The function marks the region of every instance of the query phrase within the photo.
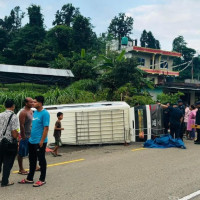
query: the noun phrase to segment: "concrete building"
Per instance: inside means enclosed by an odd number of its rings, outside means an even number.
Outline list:
[[[148,73],[147,76],[148,79],[153,81],[155,85],[159,85],[164,83],[165,81],[165,76],[171,77],[175,77],[179,76],[179,72],[173,71],[172,67],[173,65],[173,58],[176,57],[181,57],[181,53],[175,52],[166,51],[158,49],[154,49],[136,46],[132,42],[128,41],[127,45],[121,46],[121,50],[122,49],[126,50],[126,57],[128,58],[133,57],[137,57],[139,63],[138,68]],[[114,40],[113,40],[109,46],[109,49],[113,51],[118,51],[118,41]]]
[[[147,78],[153,82],[155,86],[154,90],[147,89],[155,101],[157,99],[157,95],[163,93],[161,92],[168,93],[175,93],[179,91],[185,94],[181,97],[184,102],[188,104],[194,104],[198,100],[200,100],[200,81],[191,79],[188,79],[181,83],[174,81],[175,77],[179,77],[179,72],[173,70],[173,58],[180,58],[182,53],[161,50],[159,49],[154,49],[136,46],[138,45],[132,41],[126,41],[125,45],[121,45],[121,49],[123,49],[127,52],[125,56],[129,58],[133,57],[137,57],[139,63],[138,68],[148,73],[147,74]],[[110,50],[119,51],[119,45],[118,41],[114,40],[109,45]]]
[[[166,51],[158,49],[154,49],[136,46],[134,43],[129,41],[126,45],[123,45],[120,47],[126,51],[126,55],[124,55],[128,58],[135,57],[138,59],[138,64],[139,62],[138,68],[139,68],[144,71],[147,72],[147,79],[151,80],[154,84],[155,85],[155,89],[151,90],[149,90],[149,92],[155,101],[157,99],[157,95],[163,92],[163,88],[165,87],[165,83],[169,80],[179,76],[179,72],[175,71],[173,71],[173,59],[176,57],[181,57],[181,53]],[[118,47],[119,47],[118,41],[115,40],[110,43],[109,48],[110,50],[114,51],[118,51]]]
[[[130,48],[127,53],[127,57],[131,57],[133,56],[137,57],[139,63],[138,68],[148,73],[147,78],[152,81],[153,81],[155,85],[157,85],[164,84],[166,76],[171,77],[169,76],[175,77],[179,76],[179,72],[173,71],[172,67],[173,65],[173,58],[176,57],[181,57],[181,54],[176,52],[165,51],[158,49],[154,49],[136,46],[133,46],[131,50]]]

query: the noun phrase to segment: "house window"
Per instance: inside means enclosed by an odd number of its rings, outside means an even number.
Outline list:
[[[138,61],[139,65],[144,66],[145,66],[145,59],[143,58],[138,58]]]
[[[168,69],[168,62],[166,61],[161,61],[160,68],[163,69]]]
[[[154,63],[153,64],[153,59],[150,59],[150,69],[155,69],[156,61],[156,59],[154,59]]]

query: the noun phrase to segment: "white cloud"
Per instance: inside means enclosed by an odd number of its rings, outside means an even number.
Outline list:
[[[134,30],[138,33],[139,31],[140,35],[137,36],[140,37],[142,31],[145,29],[152,32],[154,34],[155,38],[159,40],[163,49],[171,50],[172,46],[172,42],[174,38],[182,34],[189,47],[194,48],[197,50],[200,50],[200,11],[199,13],[200,5],[200,0],[166,0],[164,4],[144,5],[130,9],[126,13],[134,18]]]
[[[5,1],[1,0],[0,1],[0,10],[1,10],[0,14],[0,18],[3,18],[4,16],[2,11],[6,8],[6,4],[7,5]]]

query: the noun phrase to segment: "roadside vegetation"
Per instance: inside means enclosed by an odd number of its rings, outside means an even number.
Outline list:
[[[69,86],[56,86],[58,85],[50,86],[26,83],[14,84],[0,84],[0,104],[2,106],[7,98],[13,98],[16,103],[16,110],[21,109],[24,97],[34,97],[37,95],[44,95],[46,100],[46,105],[53,104],[76,103],[103,101],[125,101],[133,107],[137,102],[142,105],[154,103],[151,96],[147,91],[148,88],[154,88],[152,82],[148,81],[144,72],[137,68],[137,58],[125,58],[123,50],[121,53],[111,51],[107,45],[114,39],[120,41],[122,37],[127,36],[131,42],[131,35],[133,31],[134,18],[128,17],[123,13],[120,13],[112,19],[107,31],[98,36],[93,30],[93,26],[90,19],[82,15],[79,9],[70,4],[66,4],[59,10],[55,14],[55,19],[52,23],[52,28],[48,30],[45,29],[44,18],[41,12],[42,9],[37,5],[32,5],[27,8],[27,14],[17,6],[11,10],[10,15],[6,16],[0,20],[0,64],[7,64],[60,69],[68,69],[72,71],[75,77]],[[152,48],[160,48],[160,42],[155,39],[152,32],[144,30],[140,38],[141,46]],[[179,52],[184,51],[184,59],[189,59],[194,55],[195,50],[187,48],[184,38],[179,36],[173,43],[173,49]],[[29,18],[28,23],[22,27],[22,21],[26,15]],[[200,59],[196,58],[194,65],[199,66]],[[176,60],[177,65],[185,60]],[[4,108],[0,105],[0,112]],[[180,94],[175,97],[178,99]],[[162,101],[163,97],[159,97]]]

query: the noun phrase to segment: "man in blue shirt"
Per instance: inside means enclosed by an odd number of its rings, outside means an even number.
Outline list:
[[[48,141],[47,136],[49,128],[50,116],[47,110],[43,109],[44,100],[44,96],[36,96],[34,100],[34,108],[36,108],[36,112],[35,110],[33,116],[31,134],[29,140],[29,173],[27,177],[27,179],[24,179],[18,183],[24,184],[29,183],[34,183],[33,180],[37,162],[37,158],[39,160],[39,164],[41,169],[41,174],[39,180],[32,186],[37,187],[44,185],[45,183],[47,162],[46,161],[45,155],[45,151],[47,144]]]

